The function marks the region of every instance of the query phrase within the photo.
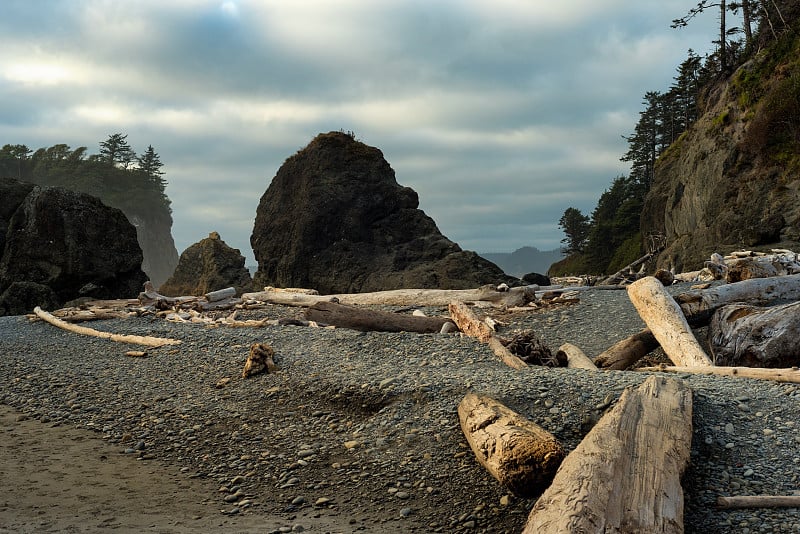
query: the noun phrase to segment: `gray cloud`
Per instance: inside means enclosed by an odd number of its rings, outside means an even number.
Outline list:
[[[570,205],[590,213],[603,190],[628,167],[618,160],[627,148],[621,136],[633,131],[644,91],[666,89],[689,47],[705,54],[714,38],[714,17],[706,16],[680,32],[669,28],[669,22],[694,4],[615,1],[589,3],[576,0],[543,3],[520,0],[426,2],[419,0],[266,1],[146,0],[107,2],[96,0],[5,1],[0,22],[0,142],[42,147],[61,142],[98,151],[98,143],[111,133],[124,132],[137,151],[152,143],[164,161],[174,213],[174,234],[179,251],[215,230],[252,260],[249,240],[258,201],[282,162],[321,132],[344,129],[383,151],[401,183],[418,191],[421,205],[446,235],[468,250],[509,251],[522,246],[556,247],[562,237],[556,221]]]

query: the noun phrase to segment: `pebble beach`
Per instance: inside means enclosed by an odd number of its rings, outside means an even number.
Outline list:
[[[252,328],[210,327],[146,317],[95,321],[85,326],[110,332],[176,338],[182,344],[147,350],[147,357],[131,358],[124,353],[141,347],[82,336],[19,316],[0,318],[0,403],[20,414],[16,419],[43,429],[79,431],[105,443],[115,455],[131,460],[131,469],[149,469],[155,485],[164,480],[195,481],[202,486],[202,517],[220,522],[228,532],[520,532],[534,501],[516,498],[498,484],[476,461],[461,431],[455,408],[468,391],[492,396],[554,434],[568,451],[574,449],[602,411],[616,400],[626,387],[639,385],[649,374],[631,371],[594,372],[536,367],[518,371],[504,366],[485,344],[458,334],[386,333],[292,326]],[[714,506],[717,496],[800,493],[800,386],[761,380],[683,374],[670,376],[683,380],[693,391],[693,434],[690,464],[684,478],[686,532],[721,533],[800,533],[800,508],[722,510]],[[536,332],[554,352],[565,341],[576,345],[591,357],[644,327],[624,291],[586,289],[575,304],[503,315],[503,334],[527,328]],[[252,343],[266,343],[274,348],[278,372],[241,379],[242,369]],[[39,532],[44,519],[20,515],[7,495],[0,500],[0,532]],[[297,317],[298,308],[270,306],[249,312],[251,318]],[[445,315],[446,308],[421,308],[428,315]],[[179,532],[169,525],[155,525],[162,532]]]

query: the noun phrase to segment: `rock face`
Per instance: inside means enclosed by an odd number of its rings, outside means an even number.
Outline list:
[[[141,289],[147,277],[141,269],[142,253],[137,242],[135,230],[121,211],[107,206],[94,197],[58,188],[43,188],[31,186],[27,195],[17,204],[22,191],[28,186],[2,179],[0,189],[16,191],[13,203],[3,196],[2,214],[12,213],[5,232],[4,246],[0,263],[0,314],[29,313],[35,305],[51,306],[56,302],[60,305],[77,297],[108,298],[134,298]]]
[[[136,229],[138,241],[142,249],[144,259],[142,265],[142,269],[157,288],[172,275],[178,263],[178,253],[171,232],[172,221],[171,214],[160,209],[158,213],[146,212],[141,214],[133,213],[125,213]]]
[[[368,146],[343,133],[331,132],[316,137],[307,147],[288,159],[281,167],[259,203],[251,243],[259,267],[255,277],[256,286],[299,287],[315,288],[322,293],[362,292],[404,288],[436,288],[465,289],[509,280],[507,276],[495,265],[472,252],[465,251],[441,234],[433,220],[418,208],[418,196],[412,189],[398,185],[394,172],[379,149]]]
[[[159,288],[159,292],[168,296],[199,295],[233,286],[239,294],[251,290],[252,282],[249,272],[244,265],[245,259],[238,249],[231,248],[222,240],[217,232],[212,232],[208,237],[192,245],[181,254],[174,274]]]
[[[707,96],[705,114],[659,158],[656,165],[654,182],[646,199],[641,220],[642,235],[661,234],[667,237],[667,247],[659,256],[656,268],[699,269],[713,252],[725,253],[738,249],[798,248],[800,244],[800,143],[800,68],[796,63],[796,54],[800,52],[800,39],[795,37],[795,42],[782,45],[785,50],[796,50],[782,59],[769,52],[757,56],[743,65],[728,79],[715,86]]]

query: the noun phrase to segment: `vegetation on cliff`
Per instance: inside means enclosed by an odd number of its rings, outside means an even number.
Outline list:
[[[728,109],[701,123],[697,121],[711,110],[719,97],[721,86],[732,87],[749,123],[744,130],[745,138],[737,144],[737,150],[747,154],[753,164],[779,165],[785,183],[800,170],[800,155],[797,149],[800,138],[800,45],[798,24],[799,10],[792,2],[710,2],[703,0],[685,16],[672,22],[678,28],[709,9],[719,10],[720,32],[717,41],[717,51],[702,58],[689,49],[688,58],[678,67],[673,85],[665,92],[649,91],[644,95],[642,112],[632,135],[624,136],[630,147],[620,160],[631,163],[630,175],[615,177],[610,188],[603,193],[589,218],[573,207],[567,209],[559,224],[565,233],[564,250],[570,255],[550,268],[549,275],[588,273],[597,274],[614,272],[643,255],[649,242],[653,242],[653,226],[642,223],[649,205],[645,202],[663,160],[685,153],[687,134],[694,128],[701,127],[719,135],[730,135],[726,129],[733,119]],[[741,28],[729,26],[731,12],[741,19]],[[683,185],[676,184],[675,198],[680,199]]]

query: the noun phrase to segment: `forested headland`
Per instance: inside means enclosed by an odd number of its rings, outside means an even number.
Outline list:
[[[760,62],[761,68],[737,77],[740,98],[751,100],[741,104],[748,105],[765,93],[766,80],[773,76],[772,70],[788,53],[792,55],[797,32],[798,8],[791,2],[745,0],[740,2],[702,0],[685,15],[672,21],[672,27],[678,31],[698,16],[717,16],[719,23],[719,32],[713,42],[716,46],[715,52],[701,57],[690,49],[685,60],[677,67],[671,86],[663,91],[651,90],[644,93],[643,107],[632,133],[623,136],[628,144],[628,151],[621,156],[621,161],[630,163],[630,174],[614,178],[610,186],[600,197],[592,214],[585,214],[575,207],[568,207],[559,221],[559,226],[565,233],[562,250],[569,256],[551,267],[550,275],[575,274],[602,274],[613,273],[642,256],[656,243],[663,242],[664,236],[642,235],[640,221],[646,198],[655,178],[658,160],[673,147],[679,146],[685,134],[706,110],[710,92],[722,83],[727,83],[735,71],[757,55],[770,55],[769,60]],[[800,109],[789,109],[787,102],[800,102],[800,82],[789,81],[780,101],[765,106],[774,116],[772,122],[792,124],[800,120]],[[797,143],[790,131],[788,138],[763,139],[762,151],[786,152],[785,143]],[[718,117],[721,123],[727,117]]]

